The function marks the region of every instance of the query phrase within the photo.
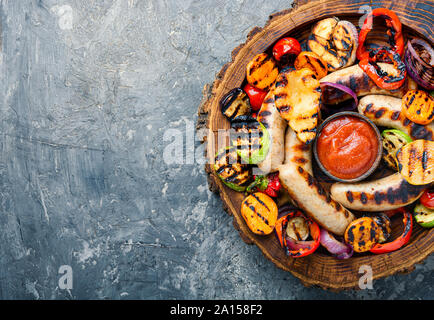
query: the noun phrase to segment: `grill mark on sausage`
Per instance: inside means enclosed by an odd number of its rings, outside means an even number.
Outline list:
[[[347,191],[346,194],[347,200],[351,203],[355,202],[354,201],[354,197],[352,192],[351,191]]]
[[[263,110],[265,111],[261,111],[259,116],[261,117],[259,118],[264,118],[272,115],[272,112],[271,112],[267,110]]]
[[[357,88],[357,81],[356,77],[352,76],[350,78],[350,88]]]
[[[385,108],[382,108],[378,110],[375,114],[375,118],[379,119],[380,118],[385,114],[386,110]]]
[[[401,114],[401,112],[399,111],[394,111],[391,116],[391,119],[396,121],[397,120],[400,118]]]
[[[363,191],[360,195],[360,200],[363,204],[367,204],[368,202],[368,198],[366,193],[364,192]]]
[[[433,132],[426,127],[422,125],[417,124],[413,122],[412,122],[410,126],[410,134],[413,138],[420,139],[428,140],[432,141],[433,139]]]
[[[374,103],[371,103],[367,105],[365,109],[366,112],[370,112],[371,108],[372,110],[373,104]]]
[[[308,162],[308,160],[304,158],[300,157],[295,157],[294,156],[293,161],[300,164],[304,164]]]

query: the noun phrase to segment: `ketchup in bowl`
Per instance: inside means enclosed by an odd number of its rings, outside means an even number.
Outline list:
[[[343,180],[349,180],[353,181],[359,178],[363,178],[374,170],[381,158],[381,140],[379,132],[373,124],[360,116],[349,113],[345,113],[337,115],[325,123],[320,132],[316,142],[316,152],[317,160],[324,171],[330,176]]]

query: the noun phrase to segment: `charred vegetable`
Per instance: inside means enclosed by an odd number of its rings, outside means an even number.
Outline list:
[[[276,82],[275,89],[275,104],[282,117],[289,122],[289,126],[294,130],[300,140],[308,145],[315,139],[320,117],[320,105],[321,91],[320,84],[314,72],[304,67],[303,69],[280,74]]]
[[[426,92],[421,90],[409,90],[402,100],[403,101],[402,108],[404,114],[407,118],[416,123],[422,125],[427,125],[431,123],[434,119],[434,98]]]
[[[390,236],[392,231],[390,218],[387,215],[383,214],[379,214],[378,216],[372,217],[379,227],[380,232],[379,233],[379,238],[378,243],[384,243],[388,240]]]
[[[295,217],[288,220],[286,231],[286,236],[291,238],[292,240],[299,241],[304,241],[308,238],[310,233],[309,229],[309,225],[303,217],[299,216],[300,217]]]
[[[243,201],[241,209],[241,213],[249,228],[253,233],[261,235],[267,235],[272,233],[274,229],[276,222],[278,214],[278,209],[276,204],[272,198],[263,193],[256,193],[249,196]]]
[[[371,218],[367,217],[363,217],[352,222],[347,228],[345,232],[345,241],[353,247],[355,252],[359,252],[360,253],[369,251],[378,243],[380,236],[380,231],[379,227],[375,221]]]
[[[408,42],[407,49],[405,53],[405,61],[409,75],[416,81],[419,85],[428,90],[434,90],[434,51],[431,45],[425,41],[421,39],[414,39]]]
[[[251,170],[250,166],[242,163],[240,156],[239,156],[235,147],[230,147],[220,150],[216,155],[214,169],[217,174],[224,184],[233,190],[241,192],[246,190],[247,186],[251,183],[252,179]]]
[[[313,52],[323,59],[327,63],[329,71],[335,71],[339,69],[353,65],[356,59],[356,53],[358,46],[358,33],[356,28],[351,22],[345,21],[340,21],[336,18],[328,18],[318,22],[314,27],[308,41],[308,49]]]
[[[385,19],[387,27],[388,27],[387,34],[389,37],[389,43],[391,46],[391,50],[397,53],[402,57],[404,52],[404,40],[402,32],[402,25],[397,15],[392,11],[388,9],[384,8],[376,8],[369,14],[365,20],[364,24],[359,35],[359,44],[357,52],[357,59],[362,60],[368,59],[371,54],[371,52],[365,47],[365,43],[368,35],[373,29],[374,24],[373,21],[374,17],[380,17]]]
[[[261,90],[252,86],[248,83],[244,88],[244,92],[248,95],[250,102],[251,108],[253,112],[257,112],[260,111],[262,105],[264,100],[268,93],[267,91]],[[247,114],[249,113],[244,113]]]
[[[248,115],[251,111],[251,107],[248,95],[240,88],[237,88],[232,90],[221,100],[220,105],[222,113],[231,121],[237,117],[243,115]]]
[[[434,227],[434,211],[433,209],[429,209],[421,204],[420,204],[415,207],[414,212],[414,217],[417,223],[421,226],[425,228],[430,228]]]
[[[398,170],[396,154],[401,148],[413,140],[405,133],[399,130],[393,129],[391,130],[387,130],[383,131],[382,135],[383,139],[383,158],[389,167],[395,170]]]
[[[394,210],[387,213],[387,217],[392,217],[397,214],[403,214],[403,222],[404,228],[402,234],[397,238],[391,242],[386,243],[382,244],[377,244],[369,251],[375,254],[382,254],[392,252],[397,250],[407,244],[410,239],[412,231],[413,225],[412,215],[404,208],[399,208],[401,209]]]
[[[359,61],[359,65],[362,70],[366,73],[377,86],[383,89],[391,91],[396,90],[402,87],[406,81],[407,73],[406,67],[399,54],[393,51],[388,50],[384,49],[379,49],[371,52],[368,58]],[[393,64],[393,72],[389,73],[380,66],[378,62],[389,62],[390,60]]]
[[[313,52],[309,52],[305,51],[305,52],[300,53],[296,59],[294,65],[294,67],[298,70],[305,68],[311,69],[315,74],[318,80],[319,80],[324,77],[328,74],[328,70],[327,63],[317,55],[317,54]]]
[[[247,66],[247,80],[249,84],[259,89],[263,90],[268,91],[274,83],[279,73],[278,68],[273,58],[265,53],[263,53],[254,57],[254,58]]]
[[[331,233],[324,229],[321,229],[321,234],[320,241],[321,245],[327,249],[330,253],[338,259],[341,260],[348,259],[353,256],[354,251],[352,247],[348,244],[338,240]]]
[[[417,140],[406,145],[397,152],[398,169],[402,176],[406,179],[409,184],[416,185],[426,185],[432,183],[434,180],[434,142],[425,140]]]
[[[245,163],[252,164],[257,164],[264,161],[269,151],[270,141],[270,137],[268,131],[263,124],[259,122],[254,118],[250,116],[239,116],[232,121],[231,126],[232,131],[231,134],[231,140],[233,145],[237,147],[237,151]]]
[[[313,253],[317,250],[320,244],[320,229],[318,224],[304,216],[299,210],[291,210],[277,220],[275,230],[280,243],[283,248],[285,248],[287,255],[293,258],[297,258],[304,257]]]

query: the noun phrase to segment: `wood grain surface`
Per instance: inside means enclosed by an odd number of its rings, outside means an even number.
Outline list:
[[[433,44],[434,6],[433,1],[331,1],[321,0],[319,1],[297,1],[293,8],[274,14],[263,28],[255,27],[248,35],[247,42],[234,49],[232,53],[232,60],[224,66],[217,76],[213,84],[205,86],[203,100],[199,108],[197,129],[208,128],[210,133],[206,139],[208,155],[215,155],[218,130],[229,129],[229,122],[222,115],[219,109],[219,101],[231,89],[242,86],[245,80],[245,69],[248,62],[257,54],[268,50],[281,37],[289,35],[302,41],[306,39],[314,22],[326,17],[335,16],[353,22],[357,27],[363,14],[362,6],[385,7],[395,11],[403,24],[405,37],[422,36]],[[415,264],[420,263],[434,251],[434,230],[425,230],[417,226],[415,227],[409,244],[400,250],[392,253],[374,256],[370,254],[355,256],[348,260],[340,261],[321,251],[302,259],[294,259],[287,257],[273,234],[266,237],[254,235],[248,228],[239,212],[244,195],[231,190],[224,185],[211,169],[209,165],[205,165],[210,190],[220,194],[224,208],[233,218],[234,227],[239,231],[241,237],[246,243],[257,245],[266,258],[270,259],[277,267],[290,272],[308,286],[314,285],[337,291],[345,289],[357,288],[359,284],[359,268],[365,265],[372,267],[374,280],[401,272],[409,272],[414,269]],[[385,32],[380,28],[370,35],[370,41],[381,42]],[[400,227],[399,222],[394,228],[394,233],[398,234]]]

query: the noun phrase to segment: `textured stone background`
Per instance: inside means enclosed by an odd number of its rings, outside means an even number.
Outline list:
[[[289,7],[292,1],[274,0],[105,0],[2,0],[0,8],[1,30],[0,75],[0,299],[137,299],[332,299],[336,298],[391,299],[414,299],[433,298],[433,281],[434,256],[410,275],[399,275],[375,282],[373,291],[331,293],[315,288],[305,288],[291,275],[275,268],[256,247],[244,244],[233,228],[231,218],[224,213],[219,198],[208,191],[205,175],[200,164],[168,165],[163,162],[163,150],[169,143],[162,138],[169,127],[184,134],[193,125],[203,86],[213,80],[216,72],[229,60],[231,49],[245,41],[247,33],[256,25],[264,26],[269,14]],[[68,291],[58,287],[60,265],[70,265],[73,270],[73,289]]]

